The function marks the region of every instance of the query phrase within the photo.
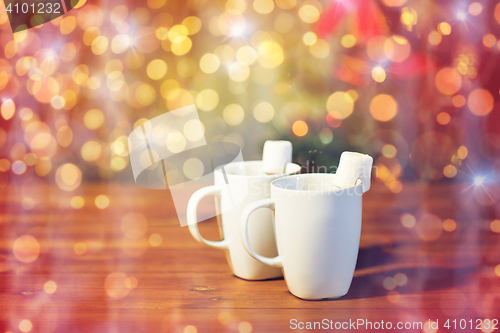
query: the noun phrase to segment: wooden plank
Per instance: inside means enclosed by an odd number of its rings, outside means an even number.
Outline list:
[[[28,193],[12,185],[0,194],[0,331],[19,331],[18,324],[25,318],[33,323],[33,332],[182,332],[190,324],[199,331],[230,332],[238,331],[271,332],[290,330],[290,319],[305,322],[328,320],[341,322],[360,319],[385,322],[438,320],[441,326],[446,319],[500,318],[500,278],[494,274],[494,266],[500,263],[500,241],[498,235],[489,230],[492,211],[474,203],[454,185],[445,183],[436,185],[405,183],[403,192],[396,195],[377,182],[364,197],[363,225],[358,263],[354,279],[348,295],[336,300],[320,301],[302,301],[289,293],[284,280],[258,281],[245,281],[232,275],[227,264],[224,252],[204,246],[193,239],[187,228],[179,226],[168,191],[147,191],[132,185],[113,184],[81,186],[77,194],[85,198],[86,205],[78,211],[69,205],[72,195],[48,185],[34,186]],[[450,218],[457,222],[457,229],[452,232],[442,231],[435,241],[424,241],[418,227],[406,228],[400,223],[400,214],[409,213],[419,216],[425,212],[432,213],[442,220]],[[40,245],[40,254],[32,263],[21,263],[13,254],[13,242],[22,235],[32,235]],[[123,217],[130,213],[140,213],[147,219],[147,230],[136,241],[126,240],[121,223]],[[115,298],[108,296],[105,282],[110,273],[137,278],[137,288],[115,290]],[[202,232],[209,239],[220,239],[215,218],[200,224]],[[96,208],[92,201],[98,194],[107,194],[111,205],[103,210]],[[383,282],[399,273],[405,275],[408,282],[391,290],[391,285]],[[159,233],[163,239],[161,246],[153,247],[146,241],[152,233]],[[52,294],[44,293],[44,284],[49,280],[57,283],[57,290]],[[23,209],[22,202],[27,195],[36,202],[31,210]],[[87,251],[79,256],[73,247],[80,242],[86,244]],[[211,201],[206,201],[202,209],[213,209]]]

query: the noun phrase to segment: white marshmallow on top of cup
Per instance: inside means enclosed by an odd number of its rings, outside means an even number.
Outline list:
[[[369,190],[371,178],[371,170],[373,163],[373,158],[366,154],[346,151],[342,153],[336,174],[335,185],[341,188],[345,188],[357,185],[359,180],[361,181],[363,193]]]
[[[267,140],[265,143],[263,148],[262,171],[267,174],[282,174],[285,172],[287,164],[291,163],[292,159],[292,146],[291,142],[287,141],[279,140],[280,141]]]

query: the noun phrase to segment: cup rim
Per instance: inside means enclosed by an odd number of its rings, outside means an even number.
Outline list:
[[[259,178],[260,179],[272,179],[277,177],[281,178],[290,176],[300,174],[301,168],[299,164],[293,163],[288,163],[294,166],[293,167],[297,169],[295,172],[287,172],[279,174],[273,174],[251,175],[243,175],[230,173],[228,172],[226,173],[228,177],[237,177],[255,179]],[[229,165],[248,164],[261,164],[264,162],[261,160],[252,160],[248,161],[241,161],[229,163]],[[221,168],[222,167],[218,167],[213,173],[222,173]]]
[[[355,185],[343,188],[339,187],[331,190],[306,190],[285,188],[276,186],[276,183],[282,181],[282,182],[295,177],[313,178],[314,177],[330,177],[335,178],[337,174],[329,173],[305,173],[303,174],[295,174],[289,175],[276,179],[271,182],[271,189],[274,189],[278,191],[282,191],[291,193],[296,194],[300,193],[311,194],[311,193],[322,194],[334,193],[339,194],[343,193],[345,191],[353,191],[356,193],[359,188],[362,188],[362,182],[359,178],[359,182]],[[360,194],[363,194],[362,189]]]

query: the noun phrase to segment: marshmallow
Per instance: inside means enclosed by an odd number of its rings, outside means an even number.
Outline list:
[[[263,150],[263,164],[262,171],[268,174],[282,174],[287,164],[287,163],[291,163],[292,157],[292,146],[291,142],[287,141],[277,141],[267,140],[264,145]]]
[[[335,185],[344,188],[359,184],[359,180],[361,180],[363,193],[370,189],[371,170],[373,163],[373,158],[369,155],[353,152],[343,152],[341,156],[338,169],[336,173],[337,176],[335,181]]]

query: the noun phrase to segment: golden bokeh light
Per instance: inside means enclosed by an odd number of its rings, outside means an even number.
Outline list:
[[[297,0],[277,0],[275,1],[278,6],[279,7],[283,9],[291,9],[295,7],[297,3]]]
[[[406,284],[408,280],[407,276],[403,273],[396,273],[394,277],[395,284],[398,286],[402,286],[406,285]]]
[[[99,36],[92,41],[92,45],[91,48],[92,52],[96,55],[101,55],[107,50],[109,43],[109,42],[107,38],[103,36]]]
[[[457,155],[458,157],[463,160],[468,156],[468,151],[467,147],[463,146],[461,146],[458,148]]]
[[[196,327],[197,326],[192,325],[188,325],[184,328],[183,333],[198,333],[198,331]]]
[[[137,87],[135,91],[135,98],[138,103],[142,106],[148,106],[152,104],[156,99],[156,91],[154,87],[146,83],[143,83],[138,86]]]
[[[468,8],[469,13],[474,16],[478,16],[482,12],[483,8],[481,4],[478,2],[474,2],[470,4]]]
[[[219,103],[219,95],[216,90],[210,89],[207,89],[200,91],[196,97],[196,105],[200,110],[205,111],[210,111],[216,108]]]
[[[205,53],[207,54],[203,55],[201,59],[200,58],[199,66],[202,71],[207,74],[211,74],[215,72],[219,69],[220,65],[220,60],[218,56],[212,53]]]
[[[86,29],[83,35],[83,41],[85,45],[90,46],[91,46],[93,41],[98,37],[100,36],[100,29],[96,27],[91,27],[87,29]]]
[[[82,255],[86,253],[88,248],[85,242],[79,242],[74,245],[73,249],[76,255]]]
[[[447,220],[443,221],[443,229],[447,232],[452,232],[456,229],[457,225],[455,221],[451,219],[445,219]]]
[[[149,7],[152,9],[158,9],[164,6],[167,1],[168,0],[148,0],[147,2]]]
[[[40,177],[43,177],[47,175],[51,171],[52,167],[52,163],[50,158],[45,156],[38,159],[35,165],[35,170],[36,174]]]
[[[449,23],[445,22],[442,22],[438,24],[438,31],[443,35],[450,35],[452,30],[451,25]]]
[[[75,196],[71,198],[70,203],[71,207],[75,209],[80,209],[84,206],[85,202],[83,197],[79,196]]]
[[[437,122],[441,125],[446,125],[450,123],[451,119],[451,117],[449,113],[445,112],[440,112],[437,116],[436,118]]]
[[[115,36],[114,36],[111,42],[111,51],[116,54],[120,54],[125,52],[132,44],[132,40],[128,35],[124,34],[120,34]]]
[[[441,237],[443,228],[442,227],[442,223],[440,219],[436,215],[430,214],[425,214],[417,221],[416,228],[418,236],[424,241],[430,242],[438,239]]]
[[[194,157],[191,157],[186,160],[183,165],[183,172],[187,179],[193,180],[201,177],[204,173],[204,166],[203,162],[199,159]]]
[[[458,95],[453,96],[452,101],[452,105],[457,108],[463,107],[465,105],[466,101],[465,97],[462,95],[458,94]]]
[[[68,191],[72,191],[79,187],[82,179],[82,175],[80,169],[75,165],[71,163],[66,163],[58,168],[55,175],[55,179],[58,186],[63,190]]]
[[[411,228],[415,226],[416,222],[416,220],[414,216],[410,214],[406,213],[401,215],[400,220],[401,224],[406,228]]]
[[[390,144],[386,144],[382,147],[381,151],[384,157],[388,158],[390,159],[395,157],[397,153],[397,149],[394,145]]]
[[[146,71],[149,78],[153,80],[159,80],[163,78],[166,75],[168,67],[166,62],[164,60],[160,59],[154,59],[148,63]]]
[[[500,277],[500,264],[499,264],[495,266],[494,271],[494,272],[496,276]]]
[[[16,239],[13,244],[13,253],[15,258],[19,261],[23,263],[31,263],[37,259],[40,253],[40,245],[38,241],[34,237],[30,235],[23,235]]]
[[[428,36],[428,40],[431,45],[437,45],[441,43],[442,39],[442,35],[437,31],[432,31]]]
[[[245,64],[250,66],[251,65],[257,60],[257,54],[256,50],[252,47],[248,45],[244,45],[237,50],[235,56],[237,61]]]
[[[395,99],[391,96],[386,94],[380,94],[375,96],[370,103],[370,113],[374,119],[384,122],[389,121],[395,117],[398,112],[398,104]]]
[[[179,153],[183,151],[185,149],[186,145],[186,139],[182,133],[178,132],[172,132],[167,136],[166,145],[169,150],[170,151],[175,154],[175,153]]]
[[[223,44],[216,47],[213,53],[219,58],[221,64],[225,64],[229,63],[234,60],[235,55],[235,51],[234,50],[231,46],[226,44]]]
[[[172,53],[176,55],[180,56],[184,55],[190,51],[192,46],[192,41],[189,37],[185,37],[183,40],[182,37],[178,37],[172,42],[171,49]]]
[[[274,1],[272,0],[254,0],[253,3],[253,7],[256,12],[260,14],[268,14],[272,12],[274,8]]]
[[[83,159],[88,162],[93,162],[97,160],[101,155],[102,150],[101,145],[100,143],[96,141],[91,140],[86,142],[82,145],[80,152]]]
[[[350,34],[345,34],[341,39],[341,45],[346,48],[351,48],[356,45],[357,41],[356,37],[354,35]]]
[[[127,166],[128,162],[127,160],[120,156],[116,156],[111,159],[110,164],[111,169],[116,172],[121,171]]]
[[[71,33],[75,29],[77,22],[76,23],[76,18],[73,16],[68,16],[63,19],[62,20],[59,26],[61,34],[63,35],[67,35]]]
[[[443,170],[443,175],[448,178],[452,178],[456,176],[458,171],[456,167],[454,165],[450,164],[448,165],[446,165]]]
[[[30,332],[33,328],[33,325],[31,321],[27,319],[22,319],[24,320],[21,320],[18,326],[19,330],[24,333]]]
[[[254,107],[253,114],[255,118],[258,122],[265,123],[269,122],[270,121],[274,118],[274,114],[275,114],[274,108],[270,103],[266,102],[260,102]]]
[[[418,15],[416,11],[412,8],[408,7],[404,7],[401,11],[400,21],[405,29],[409,31],[413,31],[413,26],[417,24],[418,20]]]
[[[308,127],[307,123],[301,120],[298,120],[294,122],[292,126],[292,130],[295,135],[299,137],[305,136],[306,135],[308,131]]]
[[[496,37],[492,34],[490,33],[483,35],[482,41],[483,45],[487,48],[491,48],[496,45],[497,41]]]
[[[348,117],[352,114],[354,107],[354,101],[352,95],[345,92],[337,91],[330,95],[327,100],[326,104],[326,108],[329,113],[335,112],[335,118],[340,119],[344,119]]]
[[[403,5],[408,1],[406,0],[382,0],[382,3],[387,6],[390,7],[398,7]]]
[[[258,61],[262,67],[271,69],[276,67],[283,63],[284,59],[283,49],[280,44],[275,41],[271,40],[265,40],[258,45],[257,52],[257,57]]]
[[[239,15],[243,13],[246,10],[247,6],[245,0],[228,0],[225,5],[225,9],[228,14],[233,15]]]
[[[396,283],[393,277],[386,277],[383,281],[383,287],[387,290],[392,290],[396,288]]]
[[[163,240],[161,235],[157,233],[154,233],[149,236],[149,242],[150,246],[154,247],[158,247],[162,242]]]
[[[383,50],[384,53],[387,58],[388,59],[394,62],[402,62],[406,60],[410,56],[411,50],[411,46],[409,42],[405,37],[399,35],[395,35],[390,38],[386,39],[384,43]]]
[[[330,53],[330,47],[328,43],[324,40],[322,39],[318,39],[314,44],[309,47],[309,50],[312,55],[317,58],[322,59],[327,57]]]
[[[500,3],[499,3],[495,6],[494,11],[494,17],[497,23],[500,24]]]
[[[183,129],[183,133],[186,139],[192,142],[195,142],[200,140],[204,138],[205,127],[204,126],[199,120],[195,119],[190,119],[192,120],[187,121],[184,126]]]
[[[453,95],[461,89],[462,83],[462,78],[460,74],[455,68],[445,67],[439,71],[436,75],[435,80],[435,84],[438,90],[442,93],[446,95]]]
[[[120,5],[115,7],[111,10],[110,15],[111,22],[115,23],[115,24],[123,21],[127,18],[128,12],[128,7],[123,5]]]
[[[32,153],[27,153],[24,157],[24,163],[29,166],[32,166],[36,164],[37,160],[38,159],[36,154]],[[1,170],[1,165],[0,168]]]
[[[65,125],[59,128],[56,135],[58,143],[63,147],[68,147],[71,143],[73,139],[73,133],[70,127],[69,127]]]
[[[500,220],[496,219],[492,221],[491,220],[490,227],[491,231],[495,233],[500,233]]]
[[[186,17],[182,22],[182,25],[187,28],[188,32],[188,35],[193,35],[200,31],[202,27],[202,22],[198,17],[194,16],[188,16],[190,17]]]
[[[0,172],[7,172],[10,168],[11,163],[10,162],[8,159],[2,158],[4,159],[0,159]]]
[[[57,286],[56,282],[52,281],[48,281],[44,283],[43,289],[46,294],[52,294],[56,292],[57,290]]]
[[[299,16],[301,20],[307,23],[313,23],[317,21],[318,21],[320,14],[320,10],[316,7],[311,4],[310,4],[305,3],[299,10]]]
[[[303,36],[303,40],[304,44],[309,46],[315,44],[317,40],[317,38],[316,33],[308,31],[310,32],[306,32]]]
[[[83,121],[84,121],[85,126],[89,129],[93,130],[97,129],[103,125],[104,121],[104,116],[103,112],[98,109],[91,109],[85,113]]]
[[[386,78],[386,74],[385,70],[381,67],[379,66],[377,66],[373,68],[371,72],[372,77],[375,81],[380,83],[384,81]]]
[[[394,180],[389,182],[389,190],[393,193],[400,193],[403,189],[403,185],[401,181],[397,180]]]
[[[7,99],[1,104],[0,111],[0,112],[2,116],[5,120],[7,120],[11,119],[14,115],[16,107],[14,101],[11,99]]]
[[[130,289],[134,289],[138,286],[138,282],[137,278],[133,276],[129,276],[125,281],[125,284],[126,288]]]
[[[50,102],[53,108],[58,110],[63,108],[65,105],[65,101],[63,97],[61,96],[54,96],[53,98],[52,96],[51,102]],[[86,83],[90,87],[93,82],[94,81],[89,79]]]
[[[493,97],[490,92],[484,89],[477,89],[470,93],[467,101],[467,105],[472,113],[477,116],[485,116],[489,114],[492,110],[494,105],[494,101]]]
[[[238,332],[241,333],[251,333],[253,328],[251,324],[252,323],[250,323],[246,321],[243,321],[238,324]]]
[[[396,291],[394,290],[392,290],[388,292],[387,296],[387,300],[391,303],[395,304],[399,302],[400,298],[400,294]]]
[[[110,202],[110,201],[107,195],[101,194],[96,197],[94,201],[95,206],[100,209],[105,209],[109,206]]]
[[[238,61],[231,64],[228,71],[228,74],[231,79],[236,82],[242,82],[248,79],[248,78],[250,74],[250,69],[248,65],[242,62]]]
[[[244,119],[245,113],[243,107],[238,104],[234,103],[226,106],[223,111],[223,118],[226,123],[231,126],[236,126],[240,124]]]
[[[26,165],[24,162],[20,161],[14,161],[12,164],[12,170],[15,174],[20,175],[24,174],[27,169]]]

